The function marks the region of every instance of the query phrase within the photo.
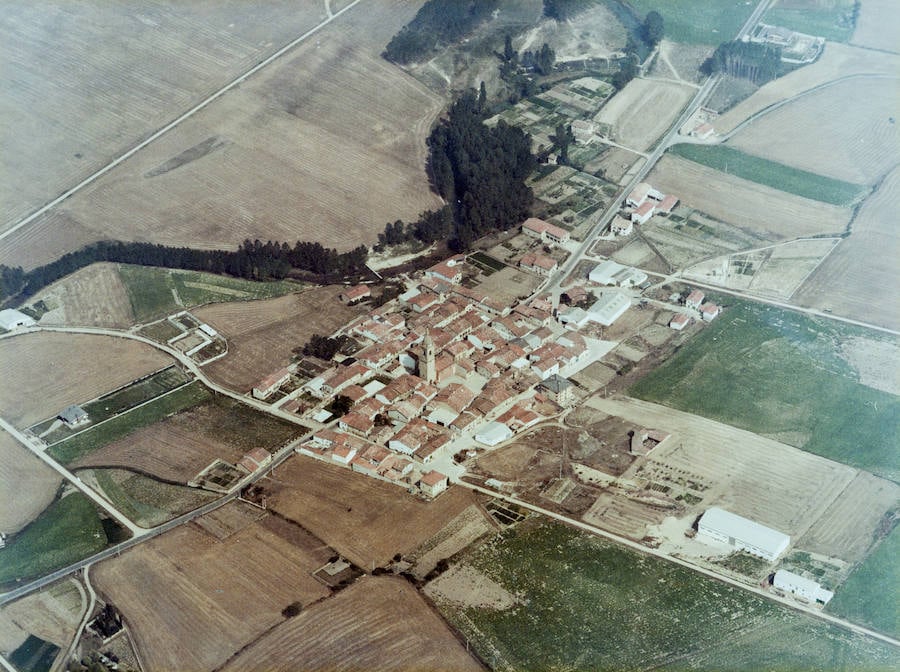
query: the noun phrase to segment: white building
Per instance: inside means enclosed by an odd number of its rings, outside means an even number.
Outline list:
[[[599,299],[587,310],[587,319],[605,326],[611,326],[620,316],[624,314],[631,305],[630,299],[627,295],[617,292],[612,291],[603,293]]]
[[[786,570],[781,569],[775,572],[773,580],[773,586],[779,589],[793,594],[813,602],[817,602],[824,605],[834,596],[833,592],[822,588],[817,582]]]
[[[10,331],[20,327],[30,327],[36,324],[35,320],[29,316],[17,310],[11,309],[0,310],[0,328]]]
[[[619,264],[611,259],[602,262],[592,269],[589,274],[589,280],[597,284],[618,286],[625,287],[637,286],[647,280],[648,276],[637,269]]]
[[[790,536],[717,507],[707,509],[698,522],[698,537],[723,543],[737,550],[743,550],[773,562],[786,550],[790,543]]]
[[[482,426],[475,435],[474,438],[478,442],[490,447],[494,446],[512,437],[514,433],[505,424],[498,422],[491,422]]]

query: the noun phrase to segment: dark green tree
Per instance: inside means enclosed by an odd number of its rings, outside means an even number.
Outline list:
[[[657,11],[650,11],[646,16],[641,28],[641,35],[644,41],[650,46],[654,46],[660,42],[664,36],[664,22],[662,17]]]

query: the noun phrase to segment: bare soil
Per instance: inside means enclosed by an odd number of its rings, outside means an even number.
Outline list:
[[[503,610],[511,608],[517,604],[517,598],[502,586],[474,568],[466,565],[456,565],[428,584],[425,590],[426,595],[437,601],[446,601],[467,608]]]
[[[654,143],[669,127],[696,91],[692,87],[672,82],[636,78],[631,81],[606,104],[594,118],[598,123],[609,123],[612,127],[612,138],[617,142],[627,147],[641,151],[649,149]]]
[[[20,334],[0,341],[0,413],[8,421],[20,428],[26,428],[41,420],[52,417],[70,404],[87,402],[110,390],[115,389],[171,363],[171,359],[150,346],[130,340],[106,336],[56,333]]]
[[[0,491],[8,494],[4,506],[0,508],[0,531],[8,535],[19,531],[40,514],[54,499],[62,480],[60,476],[5,431],[0,430]]]
[[[79,270],[48,287],[31,300],[32,304],[42,300],[51,310],[43,315],[40,321],[42,325],[56,326],[60,325],[123,328],[133,325],[134,318],[130,300],[114,263],[99,263]]]

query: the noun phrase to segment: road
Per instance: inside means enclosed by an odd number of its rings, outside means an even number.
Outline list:
[[[164,135],[255,74],[316,33],[359,3],[362,0],[354,0],[350,4],[336,12],[332,12],[329,1],[325,5],[327,18],[315,26],[222,87],[135,146],[119,156],[53,200],[41,207],[0,234],[0,241],[16,232],[61,203]]]

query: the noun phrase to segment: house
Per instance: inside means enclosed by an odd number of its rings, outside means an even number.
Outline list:
[[[334,448],[331,456],[334,461],[344,465],[348,466],[357,453],[356,448],[348,445],[341,445]]]
[[[322,391],[327,395],[335,395],[341,392],[344,388],[357,383],[365,376],[369,374],[370,370],[364,365],[357,361],[349,366],[340,366],[327,377],[321,387]]]
[[[474,437],[475,440],[489,447],[492,447],[512,437],[513,433],[511,429],[505,425],[499,422],[489,422],[480,428],[476,433]]]
[[[267,398],[281,387],[285,383],[290,379],[291,372],[288,368],[284,368],[265,377],[254,386],[252,390],[252,396],[257,399],[263,400]]]
[[[541,416],[534,411],[526,408],[517,403],[497,418],[497,422],[506,426],[515,433],[517,433],[532,426],[541,420]]]
[[[646,201],[631,213],[631,222],[643,225],[652,217],[655,212],[656,204],[650,200]]]
[[[589,297],[588,292],[582,285],[576,285],[566,290],[561,296],[561,300],[564,299],[570,305],[577,305],[587,301]]]
[[[440,472],[432,470],[422,476],[419,482],[419,487],[423,494],[432,498],[437,496],[448,488],[448,477]]]
[[[698,538],[723,543],[737,550],[743,550],[773,563],[790,545],[790,536],[717,507],[713,507],[707,510],[701,517],[698,524]]]
[[[710,302],[705,302],[700,308],[700,312],[703,320],[709,322],[719,315],[721,311],[721,307],[714,303]]]
[[[259,447],[254,449],[244,456],[237,463],[237,467],[244,469],[248,473],[252,473],[272,462],[272,455],[265,449]]]
[[[34,326],[36,322],[33,318],[17,310],[11,309],[0,310],[0,328],[6,331],[11,331],[17,328]]]
[[[574,385],[569,380],[558,375],[552,375],[540,382],[539,389],[545,393],[549,399],[561,406],[568,406],[575,400],[574,389]]]
[[[519,262],[519,266],[525,270],[536,273],[539,275],[548,276],[558,269],[558,262],[547,256],[533,252],[529,252],[522,257]]]
[[[540,239],[543,243],[552,245],[567,242],[570,237],[569,232],[561,228],[542,220],[533,217],[527,219],[522,225],[522,232],[529,236]]]
[[[652,188],[650,184],[642,182],[635,186],[635,187],[626,198],[625,203],[626,207],[639,207],[647,200],[648,195]]]
[[[365,416],[362,413],[353,411],[342,416],[338,422],[339,429],[363,437],[368,437],[374,428],[374,420]]]
[[[660,214],[669,214],[676,206],[679,202],[679,198],[671,194],[665,196],[656,207],[656,212]]]
[[[87,412],[78,405],[70,405],[60,412],[57,417],[65,423],[68,427],[73,428],[89,423],[89,416]]]
[[[669,322],[668,326],[676,331],[680,331],[690,324],[691,319],[689,315],[682,313],[676,313]]]
[[[367,298],[371,297],[370,288],[364,284],[360,284],[349,288],[339,295],[339,299],[343,302],[349,305],[352,305]]]
[[[695,309],[699,309],[705,297],[705,295],[702,291],[698,290],[692,290],[685,300],[685,305],[689,308]]]
[[[803,598],[823,605],[827,604],[834,595],[833,592],[822,588],[820,584],[812,580],[783,569],[779,569],[773,576],[772,585],[776,588]]]
[[[457,255],[436,264],[425,271],[426,277],[434,278],[449,283],[458,284],[462,281],[463,273],[463,263],[465,260],[465,255]]]
[[[633,231],[633,222],[630,220],[620,216],[621,215],[616,215],[613,220],[610,227],[611,233],[617,236],[625,236],[630,235]]]
[[[467,409],[461,413],[449,425],[452,430],[460,433],[467,432],[473,429],[484,420],[484,416],[475,410],[471,409]]]
[[[450,383],[434,397],[428,405],[429,414],[427,419],[431,422],[448,427],[460,414],[466,408],[471,404],[475,397],[475,393],[465,386],[458,383]]]
[[[423,292],[409,299],[407,303],[415,312],[420,313],[441,302],[441,297],[430,292]]]

